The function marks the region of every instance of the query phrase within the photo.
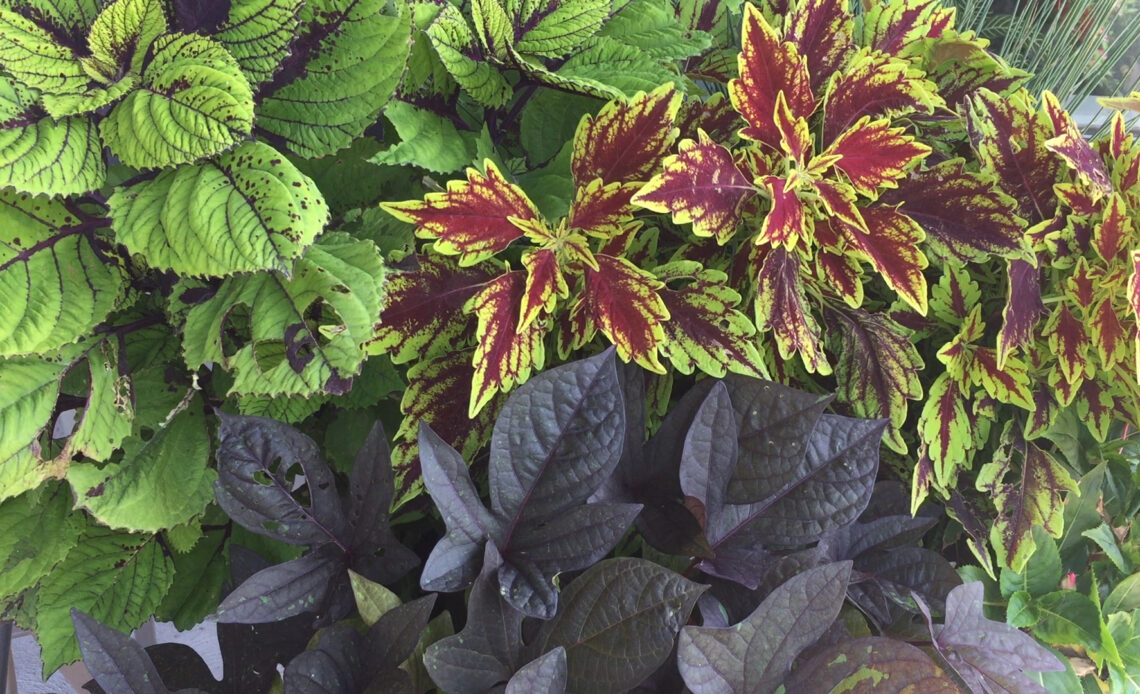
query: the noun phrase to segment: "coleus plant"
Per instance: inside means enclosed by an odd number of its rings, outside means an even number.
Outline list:
[[[280,616],[282,632],[298,631],[298,606],[322,627],[305,650],[276,648],[285,691],[347,694],[378,691],[480,694],[484,692],[671,691],[713,692],[866,691],[870,681],[890,681],[891,691],[988,692],[998,685],[1015,694],[1041,694],[1032,673],[1061,669],[1060,661],[1025,634],[982,616],[982,584],[964,585],[936,552],[886,580],[893,554],[920,549],[912,545],[931,525],[931,517],[901,520],[893,513],[908,503],[903,487],[887,484],[872,496],[884,421],[853,419],[823,412],[829,400],[745,376],[712,382],[686,395],[664,440],[683,439],[683,450],[644,440],[645,384],[637,368],[619,368],[612,349],[598,356],[547,370],[510,395],[496,420],[488,472],[489,508],[457,452],[424,426],[420,433],[426,484],[447,529],[424,565],[419,587],[452,591],[469,585],[467,600],[396,593],[359,575],[348,574],[358,615],[347,620],[344,605],[312,598],[312,587],[268,591],[247,611],[241,598],[279,566],[255,573],[224,601],[221,629]],[[262,511],[281,502],[283,492],[255,476],[227,477],[218,483],[219,499],[252,493],[250,508],[239,516],[250,529],[291,535],[337,526],[314,442],[272,420],[248,417],[225,420],[224,467],[240,473],[255,458],[264,474],[279,482],[268,461],[283,453],[282,467],[300,459],[313,495],[305,517],[267,528]],[[228,692],[249,660],[227,653],[226,681],[216,682],[198,656],[186,648],[142,647],[77,610],[72,614],[85,660],[103,692],[142,686],[141,691]],[[644,507],[638,502],[608,500],[618,491],[634,498],[642,494],[630,481],[640,449],[669,450],[669,461],[654,467],[673,470],[673,504],[665,514],[690,514],[674,536],[694,532],[723,554],[674,557],[691,565],[684,575],[668,567],[668,555],[650,553],[635,535],[618,557],[605,558]],[[376,430],[358,460],[380,488],[391,491],[391,472],[379,465]],[[888,595],[899,619],[868,621],[843,605],[849,597],[860,608]],[[779,489],[768,489],[753,473],[762,459],[780,473]],[[751,589],[732,580],[718,581],[702,570],[729,571],[758,580]],[[724,540],[714,530],[734,522],[740,539]],[[310,556],[324,554],[325,538],[315,536]],[[261,679],[243,692],[265,692],[273,683]],[[908,642],[908,638],[935,647],[930,653]],[[433,604],[445,610],[428,626]],[[296,572],[293,585],[310,583]],[[458,634],[447,626],[464,621]]]

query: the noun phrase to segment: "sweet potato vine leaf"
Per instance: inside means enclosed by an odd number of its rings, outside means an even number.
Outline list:
[[[615,468],[621,453],[625,426],[621,395],[612,350],[598,356],[541,373],[511,395],[498,418],[491,438],[491,510],[489,514],[476,499],[463,460],[428,429],[421,430],[420,449],[432,448],[430,455],[422,455],[425,486],[448,520],[448,534],[432,551],[420,580],[425,590],[458,590],[466,587],[477,572],[481,544],[503,560],[495,573],[504,599],[522,613],[547,619],[555,615],[559,598],[552,579],[557,573],[587,567],[608,552],[638,515],[639,504],[585,503]]]
[[[105,625],[78,609],[72,608],[71,615],[84,662],[103,692],[131,692],[135,694],[170,694],[147,651],[128,635]],[[195,688],[183,688],[175,694],[206,694],[202,690]]]
[[[696,694],[774,694],[780,687],[800,652],[820,638],[834,621],[843,603],[851,571],[851,562],[837,562],[805,571],[777,587],[743,622],[727,628],[687,626],[682,629],[678,645],[678,664],[686,685]]]
[[[116,190],[108,202],[117,238],[133,252],[143,255],[150,266],[192,276],[226,276],[241,272],[272,270],[290,277],[294,262],[323,230],[329,218],[328,207],[316,185],[273,148],[263,143],[249,142],[210,161],[201,164],[165,170],[155,178]]]
[[[811,658],[797,667],[786,681],[787,691],[835,694],[846,692],[853,694],[909,694],[916,691],[925,694],[960,694],[961,690],[952,678],[920,649],[904,641],[877,636],[844,641],[814,653]]]

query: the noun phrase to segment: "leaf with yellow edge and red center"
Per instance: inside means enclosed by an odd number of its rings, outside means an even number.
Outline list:
[[[1032,224],[1053,218],[1058,202],[1053,190],[1062,166],[1061,161],[1044,145],[1053,135],[1053,127],[1047,116],[1036,109],[1028,92],[1023,90],[1007,97],[982,88],[967,98],[966,120],[971,143],[984,170],[993,173],[1004,190],[1017,200],[1018,206],[1012,211]]]
[[[1033,395],[1034,401],[1034,406],[1026,423],[1025,434],[1027,439],[1038,438],[1049,431],[1060,409],[1051,388],[1044,384],[1040,384],[1034,391]]]
[[[991,461],[980,468],[976,481],[977,490],[990,495],[994,500],[998,513],[991,530],[991,541],[996,551],[999,563],[1020,573],[1034,548],[1031,532],[1033,526],[1040,526],[1053,537],[1059,537],[1063,528],[1063,494],[1077,490],[1077,485],[1063,465],[1031,441],[1025,441],[1010,422],[1002,437],[1004,445]]]
[[[1111,426],[1117,419],[1114,404],[1114,399],[1098,378],[1084,381],[1074,399],[1079,419],[1082,423],[1088,426],[1089,430],[1098,441],[1103,443],[1107,438]]]
[[[929,306],[931,314],[946,323],[957,324],[963,321],[969,314],[972,308],[981,302],[981,289],[963,265],[949,263],[941,267],[941,276],[937,285],[931,287]]]
[[[815,257],[816,273],[820,280],[840,297],[849,307],[856,308],[862,304],[864,297],[861,266],[857,258],[847,251],[847,246],[836,231],[830,218],[822,217],[815,220],[813,233],[815,241],[820,245]]]
[[[408,386],[403,395],[400,405],[403,418],[395,437],[405,439],[392,450],[392,460],[396,478],[396,507],[422,492],[417,441],[420,422],[425,423],[467,460],[471,459],[487,441],[495,418],[505,398],[500,395],[478,413],[473,419],[468,417],[468,407],[474,370],[472,365],[473,351],[465,350],[428,357],[415,362],[407,372]]]
[[[630,201],[632,197],[642,186],[638,183],[624,183],[618,182],[606,184],[601,178],[596,178],[578,187],[571,205],[567,222],[568,228],[580,230],[594,237],[608,238],[621,234],[633,219],[633,209]]]
[[[1135,335],[1136,350],[1136,364],[1137,372],[1140,372],[1140,251],[1134,250],[1131,257],[1133,270],[1128,283],[1128,294],[1129,304],[1133,312],[1137,327]]]
[[[796,45],[800,54],[806,57],[813,91],[817,90],[826,79],[841,68],[856,48],[852,39],[854,28],[854,20],[848,9],[847,0],[801,0],[787,19],[786,39]]]
[[[394,363],[399,364],[463,346],[473,338],[473,319],[462,309],[466,302],[502,271],[493,263],[482,263],[466,267],[459,266],[454,258],[430,254],[417,256],[419,267],[416,271],[391,273],[385,286],[385,304],[376,327],[376,336],[365,346],[369,354],[388,353]]]
[[[698,141],[681,140],[678,153],[665,158],[663,170],[631,198],[633,203],[659,213],[670,213],[674,223],[680,224],[691,223],[694,235],[705,237],[715,237],[721,246],[731,239],[740,223],[745,205],[757,192],[751,181],[736,165],[730,152],[700,131]]]
[[[1133,237],[1132,222],[1128,215],[1127,206],[1122,196],[1118,193],[1113,193],[1108,198],[1101,221],[1095,225],[1092,238],[1092,246],[1100,257],[1107,262],[1125,259],[1128,245]]]
[[[473,168],[467,169],[467,180],[456,179],[448,182],[446,192],[430,193],[421,201],[391,202],[381,203],[381,207],[399,219],[417,225],[417,237],[435,239],[434,249],[440,253],[459,256],[459,265],[468,266],[493,256],[524,235],[523,230],[511,219],[541,221],[537,209],[520,188],[506,180],[490,159],[485,161],[486,175]]]
[[[1114,191],[1107,172],[1100,157],[1084,137],[1070,115],[1060,104],[1054,95],[1047,90],[1042,93],[1043,106],[1053,125],[1055,136],[1045,142],[1046,148],[1060,156],[1069,167],[1094,195],[1095,200]]]
[[[801,199],[799,198],[795,181],[778,176],[765,176],[760,180],[768,192],[771,202],[771,209],[763,220],[760,231],[754,239],[755,243],[794,249],[801,238],[809,234],[809,219]],[[792,172],[792,177],[798,176],[797,172]]]
[[[744,124],[728,98],[722,92],[717,92],[705,100],[693,99],[685,102],[680,110],[678,126],[681,138],[696,139],[700,130],[706,132],[715,140],[728,141]]]
[[[1096,214],[1100,209],[1098,202],[1102,196],[1098,195],[1096,200],[1085,186],[1074,183],[1056,183],[1054,187],[1054,191],[1061,203],[1071,210],[1073,214],[1085,216]]]
[[[899,116],[917,112],[930,114],[942,103],[935,85],[924,78],[924,74],[906,61],[884,54],[864,49],[854,56],[842,71],[833,75],[826,87],[823,110],[823,143],[829,143],[863,117]]]
[[[468,302],[467,308],[478,318],[477,340],[473,361],[474,368],[468,414],[473,418],[499,392],[506,392],[528,380],[532,370],[541,370],[545,362],[545,351],[543,338],[549,327],[545,319],[534,320],[524,328],[519,328],[519,319],[526,282],[526,272],[516,271],[499,276]]]
[[[989,348],[974,348],[968,368],[968,373],[973,383],[982,387],[989,396],[1000,402],[1014,405],[1030,411],[1033,407],[1032,392],[1029,386],[1028,370],[1024,362],[1015,357],[1007,357],[1003,366],[998,367],[996,351]]]
[[[997,340],[998,365],[1002,366],[1012,351],[1033,341],[1036,324],[1045,311],[1041,295],[1040,274],[1039,269],[1027,261],[1019,259],[1012,259],[1007,262],[1007,296],[1003,314],[1003,322]]]
[[[560,359],[565,360],[576,350],[580,348],[593,339],[596,332],[596,326],[590,318],[586,310],[586,300],[578,290],[576,299],[572,301],[568,310],[561,311],[555,317],[555,342],[558,355]]]
[[[795,115],[789,106],[784,93],[780,92],[777,96],[773,116],[773,122],[780,137],[779,148],[796,163],[797,167],[802,169],[807,161],[813,154],[814,146],[806,119]]]
[[[637,92],[631,99],[610,101],[594,116],[584,115],[575,133],[571,158],[571,170],[576,184],[580,186],[599,177],[607,183],[645,181],[658,169],[661,159],[672,147],[679,133],[674,123],[683,99],[672,84],[666,84],[649,93]]]
[[[667,286],[659,292],[671,317],[664,324],[665,338],[660,351],[682,374],[692,374],[696,369],[719,379],[730,372],[768,379],[768,373],[756,346],[756,330],[749,318],[736,309],[742,297],[727,285],[727,275],[717,270],[702,269],[696,261],[676,261],[655,269],[654,274]],[[677,289],[669,288],[669,283],[680,284]]]
[[[779,148],[780,137],[773,120],[777,94],[783,92],[793,116],[807,118],[815,110],[815,98],[812,92],[806,58],[801,54],[793,43],[782,41],[776,31],[753,5],[745,4],[741,48],[738,60],[740,77],[729,82],[729,94],[733,104],[748,124],[740,133],[743,137],[766,144],[775,149]]]
[[[907,449],[900,432],[907,415],[907,400],[921,399],[923,390],[917,374],[923,367],[923,361],[911,339],[910,333],[882,313],[871,313],[864,310],[833,306],[824,311],[825,322],[838,336],[838,354],[835,371],[839,400],[852,406],[854,415],[865,418],[887,418],[891,422],[884,441],[896,452],[905,453]]]
[[[1113,115],[1108,132],[1094,142],[1095,147],[1105,160],[1120,158],[1131,147],[1135,137],[1130,133],[1122,113],[1118,112]]]
[[[946,367],[945,372],[964,387],[968,385],[969,381],[968,371],[975,348],[973,344],[982,337],[984,329],[981,316],[981,305],[975,305],[970,311],[959,327],[959,332],[951,340],[938,350],[937,355],[938,360]]]
[[[597,269],[585,268],[584,311],[616,347],[620,357],[627,362],[632,360],[651,371],[663,374],[664,368],[658,360],[658,351],[665,338],[664,322],[671,317],[660,295],[664,284],[651,274],[639,269],[626,259],[599,254],[596,258],[598,263]]]
[[[951,487],[955,467],[969,460],[969,452],[973,447],[971,420],[967,412],[965,395],[958,384],[949,373],[942,373],[935,380],[926,395],[923,410],[918,421],[919,438],[925,445],[927,454],[933,463],[934,481],[937,486],[944,489]]]
[[[1101,300],[1092,311],[1089,327],[1091,341],[1104,367],[1109,370],[1125,359],[1129,348],[1128,336],[1113,305],[1110,297]]]
[[[1076,383],[1085,378],[1086,374],[1091,374],[1093,367],[1089,360],[1090,341],[1086,333],[1084,325],[1070,311],[1067,304],[1061,302],[1054,309],[1042,330],[1042,335],[1047,338],[1049,347],[1055,356],[1063,374],[1069,383]]]
[[[927,283],[922,270],[929,264],[919,245],[925,237],[922,228],[906,215],[890,207],[865,207],[860,209],[867,231],[845,224],[841,226],[851,247],[862,254],[892,289],[909,305],[924,316],[928,308]]]
[[[524,252],[521,261],[526,271],[525,283],[518,320],[518,330],[526,330],[540,315],[552,313],[557,299],[569,297],[569,290],[555,251],[548,249],[537,249]]]
[[[1071,273],[1064,283],[1066,298],[1074,303],[1079,308],[1087,311],[1094,301],[1098,281],[1103,273],[1099,270],[1091,270],[1084,256],[1078,258],[1076,265],[1072,268]]]
[[[840,134],[824,152],[823,157],[833,156],[837,158],[832,165],[843,173],[857,192],[872,199],[876,197],[880,188],[897,188],[897,180],[906,175],[907,171],[931,153],[931,148],[915,141],[913,137],[904,134],[905,128],[892,128],[888,119],[883,118],[872,121],[870,116],[864,116],[853,126]]]
[[[1012,67],[1001,58],[987,50],[988,41],[977,37],[971,33],[960,34],[953,31],[948,31],[938,36],[926,39],[921,49],[921,59],[928,79],[937,85],[938,92],[949,110],[958,111],[960,106],[971,93],[983,88],[1001,94],[1009,93],[1025,84],[1032,74]]]
[[[953,27],[955,13],[953,9],[946,8],[940,0],[895,0],[891,2],[878,2],[864,3],[865,10],[860,27],[859,43],[891,55],[908,55],[927,37],[940,36],[944,31]]]
[[[782,360],[787,360],[798,352],[808,372],[824,375],[830,374],[832,369],[823,350],[818,324],[809,309],[800,275],[800,256],[778,247],[766,255],[757,277],[755,303],[756,325],[759,330],[772,329]]]
[[[953,159],[938,164],[928,169],[916,171],[898,181],[898,189],[884,191],[879,199],[881,203],[897,207],[925,229],[927,246],[940,258],[968,261],[979,261],[990,255],[1012,255],[1022,251],[1023,221],[1009,212],[1016,202],[998,187],[994,176],[968,171],[964,159]]]

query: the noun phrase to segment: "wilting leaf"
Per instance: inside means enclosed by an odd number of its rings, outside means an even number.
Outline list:
[[[681,96],[670,83],[649,93],[639,92],[627,101],[617,100],[609,102],[594,116],[584,116],[575,133],[571,169],[576,184],[582,186],[597,177],[608,183],[646,181],[658,167],[661,159],[672,146],[679,132],[673,125],[681,103]]]
[[[1042,93],[1042,106],[1052,122],[1056,135],[1045,143],[1045,147],[1060,156],[1083,184],[1092,193],[1094,201],[1113,192],[1113,187],[1101,158],[1085,138],[1071,116],[1062,107],[1055,96],[1047,90]]]
[[[851,570],[850,562],[839,562],[808,570],[786,582],[772,592],[748,618],[733,627],[721,628],[687,626],[682,629],[678,645],[678,663],[686,685],[696,694],[772,694],[780,687],[799,652],[813,643],[830,627],[843,603]]]

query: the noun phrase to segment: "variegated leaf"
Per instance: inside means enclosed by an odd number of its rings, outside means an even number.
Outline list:
[[[765,258],[758,275],[755,301],[756,325],[761,330],[772,329],[781,358],[788,361],[798,351],[806,368],[809,372],[827,375],[833,370],[823,350],[818,323],[810,311],[800,276],[800,262],[798,256],[782,248],[775,248]]]
[[[999,367],[1004,365],[1009,354],[1015,349],[1031,342],[1033,338],[1033,331],[1039,319],[1045,311],[1041,296],[1039,269],[1027,261],[1019,259],[1010,259],[1007,264],[1007,298],[1003,314],[1003,323],[998,336],[997,347],[998,363]]]
[[[806,57],[811,78],[811,86],[814,92],[834,73],[838,72],[856,48],[852,38],[854,27],[854,20],[848,9],[848,3],[843,0],[804,0],[796,4],[788,19],[786,38],[797,46],[798,52]]]
[[[633,217],[633,210],[630,200],[641,187],[638,183],[618,182],[605,184],[601,178],[596,178],[577,187],[570,209],[567,224],[569,228],[580,230],[592,236],[603,238],[609,238],[621,234]]]
[[[555,251],[550,249],[538,249],[523,253],[521,260],[526,270],[525,286],[522,297],[518,325],[519,330],[524,330],[542,314],[552,314],[557,299],[569,297],[569,290]]]
[[[1112,193],[1107,199],[1102,219],[1093,227],[1092,246],[1100,257],[1107,262],[1126,259],[1127,246],[1133,236],[1132,221],[1128,216],[1127,207],[1123,197],[1118,193]]]
[[[1085,378],[1092,375],[1093,365],[1089,360],[1089,353],[1090,342],[1082,322],[1073,315],[1065,303],[1059,303],[1042,329],[1042,335],[1047,338],[1050,350],[1056,358],[1063,374],[1069,383],[1078,384]]]
[[[934,84],[925,79],[923,73],[908,62],[885,54],[865,49],[854,56],[842,72],[836,73],[827,84],[824,101],[823,141],[828,144],[863,117],[896,116],[917,112],[930,113],[943,104]]]
[[[1140,250],[1133,250],[1131,259],[1132,271],[1128,285],[1128,300],[1133,313],[1133,317],[1136,322],[1137,328],[1134,337],[1136,345],[1136,368],[1138,373],[1140,373]]]
[[[1030,411],[1033,407],[1033,398],[1029,383],[1028,371],[1024,362],[1014,357],[1007,357],[1003,365],[999,367],[995,350],[988,348],[975,348],[972,353],[968,368],[968,373],[973,383],[982,386],[989,396],[1000,402],[1011,404]]]
[[[955,10],[946,7],[938,0],[897,0],[892,2],[878,2],[866,3],[859,39],[860,44],[893,55],[905,56],[912,52],[915,46],[928,36],[940,36],[944,31],[953,27]]]
[[[730,152],[703,132],[699,132],[699,141],[681,140],[678,154],[666,157],[663,171],[656,176],[633,197],[633,203],[659,213],[670,213],[674,222],[680,224],[691,223],[694,235],[705,237],[715,237],[721,246],[733,236],[741,220],[743,207],[757,192],[751,181],[736,165]]]
[[[931,152],[930,147],[917,142],[910,136],[904,134],[905,128],[892,128],[888,119],[882,118],[872,121],[870,116],[863,116],[859,121],[839,135],[823,153],[823,157],[833,156],[838,157],[833,166],[843,173],[857,192],[872,199],[877,197],[880,188],[896,188],[898,180]]]
[[[384,202],[381,207],[401,220],[417,225],[417,236],[435,240],[434,249],[440,253],[459,256],[460,266],[473,265],[505,249],[509,244],[524,235],[521,225],[512,220],[542,222],[535,206],[519,187],[508,181],[489,158],[485,163],[486,175],[473,168],[467,170],[467,180],[456,179],[449,182],[445,192],[429,193],[422,201]]]
[[[952,488],[956,465],[961,465],[970,459],[970,451],[973,447],[971,419],[967,413],[965,395],[949,373],[942,373],[935,380],[926,395],[924,408],[918,421],[919,436],[932,463],[935,484],[942,489]]]
[[[771,209],[764,218],[759,234],[755,238],[755,243],[781,247],[791,250],[795,248],[801,238],[809,235],[810,219],[797,192],[795,183],[780,176],[766,176],[761,180],[771,201]]]
[[[514,271],[500,276],[485,286],[482,291],[468,302],[466,309],[474,313],[478,318],[477,339],[473,362],[474,367],[468,416],[473,417],[499,392],[506,392],[528,380],[532,370],[541,370],[545,362],[543,338],[549,327],[548,321],[540,317],[524,327],[519,327],[519,319],[526,282],[526,272]]]
[[[815,109],[815,98],[812,92],[806,58],[799,51],[793,43],[783,41],[757,8],[749,3],[745,5],[740,54],[738,60],[740,77],[729,82],[729,93],[733,104],[749,125],[740,131],[742,136],[778,148],[780,138],[773,121],[773,116],[777,95],[783,92],[793,115],[800,118],[807,118]]]
[[[585,268],[584,312],[610,340],[616,347],[619,356],[627,362],[631,360],[654,372],[663,373],[664,369],[658,358],[658,350],[665,338],[664,323],[671,317],[660,295],[664,284],[654,276],[638,268],[626,259],[600,254],[596,256],[598,268]]]
[[[898,293],[901,298],[922,315],[927,313],[927,285],[923,270],[929,263],[918,246],[925,237],[923,230],[916,222],[905,214],[889,207],[867,207],[859,209],[868,229],[866,233],[856,227],[842,225],[852,246],[864,255],[888,285]]]
[[[656,269],[655,274],[664,282],[683,281],[684,285],[676,289],[665,288],[659,292],[671,317],[664,324],[665,338],[660,351],[680,373],[691,374],[697,369],[718,379],[731,372],[767,379],[767,369],[757,349],[756,330],[749,318],[736,309],[742,297],[727,285],[727,275],[716,270],[702,269],[695,261],[678,261]]]
[[[983,88],[999,94],[1008,94],[1024,85],[1032,74],[1012,67],[1000,57],[987,49],[988,41],[976,36],[971,32],[963,34],[949,31],[925,40],[921,52],[921,58],[928,79],[937,85],[939,94],[950,110],[957,111],[970,94]]]
[[[931,288],[930,312],[935,317],[949,324],[957,325],[967,318],[973,307],[981,302],[981,291],[978,284],[964,267],[954,264],[946,264],[942,269],[938,284]]]
[[[595,116],[584,116],[575,133],[571,165],[571,169],[575,182],[580,186],[597,177],[608,183],[638,182],[647,180],[659,167],[661,159],[671,148],[679,132],[673,125],[681,105],[681,96],[671,84],[666,84],[649,93],[637,92],[631,99],[610,101]]]
[[[1113,192],[1113,187],[1100,157],[1085,138],[1068,112],[1064,110],[1054,95],[1047,90],[1042,93],[1043,106],[1053,125],[1055,136],[1045,142],[1046,148],[1060,156],[1079,179],[1093,194],[1094,200]]]
[[[1117,364],[1124,360],[1128,352],[1128,335],[1110,299],[1106,298],[1101,300],[1092,311],[1089,323],[1090,337],[1104,368],[1111,369]]]
[[[1108,437],[1112,424],[1119,419],[1113,396],[1099,379],[1090,379],[1083,382],[1074,399],[1077,415],[1082,423],[1086,424],[1093,435],[1099,442],[1104,442]]]

